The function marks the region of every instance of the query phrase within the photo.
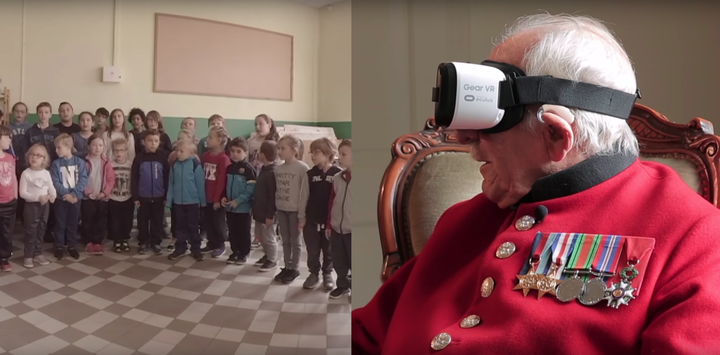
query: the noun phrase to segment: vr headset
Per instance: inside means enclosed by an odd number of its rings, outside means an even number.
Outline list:
[[[592,84],[545,76],[526,76],[522,70],[509,64],[486,60],[479,64],[463,63],[457,62],[443,63],[438,66],[436,86],[433,90],[432,100],[435,104],[435,121],[438,126],[451,129],[479,130],[486,133],[502,132],[511,128],[520,122],[524,115],[525,105],[534,104],[550,104],[580,109],[623,119],[627,119],[637,98],[641,98],[639,90],[633,94]]]

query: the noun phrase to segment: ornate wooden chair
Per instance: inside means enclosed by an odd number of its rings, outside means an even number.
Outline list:
[[[482,177],[479,172],[480,164],[471,158],[467,147],[458,144],[453,132],[435,127],[434,119],[430,118],[423,131],[399,137],[392,145],[392,160],[383,177],[378,202],[379,229],[383,255],[382,278],[383,282],[407,260],[420,253],[441,214],[452,205],[460,201],[469,199],[481,192]],[[702,118],[694,118],[687,124],[675,124],[658,112],[640,104],[636,104],[628,121],[640,144],[641,159],[661,162],[675,169],[686,183],[711,203],[718,207],[718,173],[720,169],[720,158],[717,153],[720,148],[720,137],[714,135],[712,123]]]

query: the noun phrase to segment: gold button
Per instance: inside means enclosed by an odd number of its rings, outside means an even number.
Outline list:
[[[495,284],[493,278],[489,277],[483,280],[481,287],[481,293],[482,297],[486,298],[489,297],[494,289]]]
[[[495,254],[497,258],[504,259],[510,257],[516,250],[516,246],[511,242],[505,242],[498,247]]]
[[[480,324],[481,323],[481,319],[479,316],[475,315],[470,315],[465,318],[461,321],[460,326],[462,328],[471,328],[476,326]]]
[[[516,221],[515,226],[517,230],[524,231],[529,230],[535,224],[535,220],[532,216],[526,215]]]
[[[441,350],[445,348],[450,344],[451,340],[451,336],[447,333],[441,333],[437,335],[436,335],[432,341],[431,344],[431,348],[434,350]]]

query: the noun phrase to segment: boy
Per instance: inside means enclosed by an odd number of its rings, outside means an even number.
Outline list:
[[[167,196],[167,207],[171,208],[174,216],[175,246],[174,250],[167,258],[173,260],[185,255],[188,243],[190,244],[191,254],[196,261],[202,261],[203,257],[200,248],[201,241],[198,230],[200,208],[206,206],[205,187],[205,173],[199,160],[193,155],[196,148],[193,142],[184,140],[179,140],[176,147],[177,157],[170,169],[169,180],[169,188]]]
[[[76,249],[77,241],[77,232],[83,194],[88,182],[88,175],[86,161],[72,154],[73,142],[71,136],[67,134],[60,134],[55,141],[56,152],[58,157],[51,165],[51,175],[58,198],[54,204],[55,230],[55,246],[54,257],[59,260],[63,258],[63,247],[67,240],[67,250],[69,255],[75,259],[79,259],[79,254]]]
[[[136,142],[136,147],[138,144],[138,142],[142,142],[142,138],[140,135],[144,130],[144,123],[146,119],[146,116],[143,110],[139,108],[133,108],[128,115],[131,124],[133,128],[129,131],[134,135],[134,142]]]
[[[78,120],[80,131],[71,135],[73,139],[75,152],[74,151],[74,155],[84,159],[88,154],[88,139],[93,133],[92,129],[93,127],[93,115],[89,112],[85,111],[78,116]],[[99,136],[100,136],[100,133],[95,133]]]
[[[110,113],[105,107],[101,107],[96,110],[95,115],[95,127],[92,132],[96,133],[101,136],[107,132],[108,126],[108,120]]]
[[[224,127],[224,119],[221,115],[213,114],[208,121],[208,126],[210,130],[213,127]],[[201,157],[206,151],[208,147],[207,143],[208,137],[206,136],[200,140],[197,146],[197,155]],[[222,145],[225,146],[227,142],[225,140]]]
[[[327,222],[328,227],[325,232],[326,237],[330,238],[333,263],[337,276],[337,287],[328,295],[332,299],[337,299],[346,294],[350,294],[351,290],[351,282],[348,274],[351,269],[351,240],[352,224],[351,219],[352,191],[349,187],[351,179],[352,158],[351,151],[351,142],[349,139],[343,141],[339,146],[339,163],[344,170],[336,174],[333,179],[333,187],[330,200],[329,212]]]
[[[118,253],[131,251],[128,242],[133,225],[134,219],[135,204],[131,198],[131,172],[133,162],[128,159],[128,142],[123,138],[112,141],[112,147],[114,158],[112,166],[115,176],[115,183],[110,194],[110,199],[108,202],[108,215],[113,217],[108,219],[108,237],[114,242],[113,251]]]
[[[62,102],[59,106],[59,114],[61,121],[53,126],[59,130],[60,134],[65,133],[71,135],[80,131],[79,125],[74,123],[73,120],[74,113],[73,108],[70,103],[66,102]]]
[[[25,132],[33,125],[26,120],[28,112],[27,106],[22,102],[16,102],[12,108],[12,116],[13,120],[8,124],[12,132],[12,146],[13,150],[16,154],[17,166],[16,168],[17,172],[18,177],[26,167],[25,157],[25,153],[29,147],[24,147]]]
[[[226,193],[221,202],[227,212],[228,234],[232,253],[227,260],[227,264],[243,265],[248,261],[252,239],[251,232],[251,217],[250,212],[252,208],[253,196],[257,175],[255,169],[247,160],[247,152],[248,148],[247,141],[242,136],[232,140],[229,145],[231,163],[227,169]]]
[[[326,225],[328,212],[328,204],[333,186],[334,176],[342,170],[332,163],[337,152],[337,145],[331,140],[327,138],[320,138],[311,143],[310,148],[312,161],[316,165],[307,172],[306,186],[302,190],[301,200],[298,215],[300,228],[303,232],[304,239],[307,250],[307,263],[310,275],[302,286],[306,289],[313,289],[320,283],[319,272],[322,271],[324,288],[329,291],[336,287],[331,274],[333,267],[331,253],[330,242],[325,236]],[[321,252],[323,257],[321,265],[320,256]]]
[[[136,156],[132,165],[131,186],[133,199],[138,207],[138,231],[139,254],[145,254],[149,247],[156,256],[163,254],[160,246],[164,231],[162,224],[165,217],[165,198],[168,190],[169,174],[168,152],[158,149],[160,142],[160,133],[156,130],[151,130],[146,133],[144,140],[146,151]]]
[[[12,233],[14,229],[17,207],[18,183],[15,166],[16,164],[15,157],[5,151],[11,148],[11,139],[12,131],[6,126],[0,125],[0,270],[7,272],[11,271],[11,266],[8,259],[12,256]]]
[[[264,272],[268,272],[277,269],[277,251],[278,247],[275,218],[276,210],[275,200],[276,188],[276,178],[275,174],[278,155],[277,143],[273,141],[264,141],[261,145],[259,155],[260,160],[264,164],[257,178],[253,198],[252,216],[255,222],[255,236],[259,238],[265,255],[254,264],[259,267],[259,271]]]
[[[36,106],[36,112],[38,116],[38,123],[32,126],[26,130],[23,145],[23,157],[27,150],[35,144],[41,144],[45,147],[50,157],[51,162],[58,158],[55,146],[55,140],[60,134],[58,128],[49,124],[49,121],[52,114],[52,106],[47,102],[42,102]],[[54,215],[54,208],[51,207],[48,219],[46,233],[44,241],[52,244],[54,238],[53,237],[55,220]]]

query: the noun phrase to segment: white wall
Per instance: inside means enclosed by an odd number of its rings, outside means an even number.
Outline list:
[[[135,106],[158,110],[165,116],[181,117],[186,116],[207,117],[215,112],[227,117],[251,119],[260,112],[266,112],[278,119],[288,121],[316,121],[318,117],[320,10],[291,2],[248,0],[239,1],[217,0],[192,1],[152,0],[118,0],[117,17],[113,0],[24,0],[25,8],[23,17],[23,0],[1,0],[0,8],[0,77],[12,92],[13,102],[21,98],[32,107],[41,101],[50,101],[55,107],[62,101],[70,101],[75,107],[75,111],[92,110],[100,106],[128,109]],[[153,93],[154,16],[156,12],[183,15],[245,25],[294,35],[294,101],[286,102],[187,95]],[[114,64],[123,68],[123,83],[115,84],[101,82],[101,67]],[[326,62],[340,62],[332,56],[348,56],[329,52],[324,54]],[[117,43],[113,43],[113,29],[117,29]],[[25,44],[24,52],[22,46],[23,33]],[[349,97],[338,101],[349,102]]]
[[[431,88],[435,82],[437,64],[444,61],[483,61],[493,47],[492,40],[502,34],[505,26],[520,16],[537,13],[541,9],[554,13],[575,13],[593,16],[607,22],[621,40],[634,63],[643,97],[639,102],[658,110],[675,122],[686,122],[697,115],[715,122],[720,134],[720,119],[717,114],[717,99],[720,93],[716,80],[720,75],[720,24],[716,17],[720,4],[707,2],[636,2],[613,3],[595,2],[495,2],[456,0],[437,1],[417,0],[355,1],[352,5],[352,67],[353,117],[362,117],[353,121],[354,189],[356,198],[353,208],[354,233],[353,238],[353,303],[355,307],[365,305],[380,285],[381,255],[376,212],[378,187],[390,159],[391,144],[400,135],[421,130],[427,118],[432,116]]]
[[[319,69],[318,121],[351,121],[351,0],[346,0],[328,7],[320,9]]]

